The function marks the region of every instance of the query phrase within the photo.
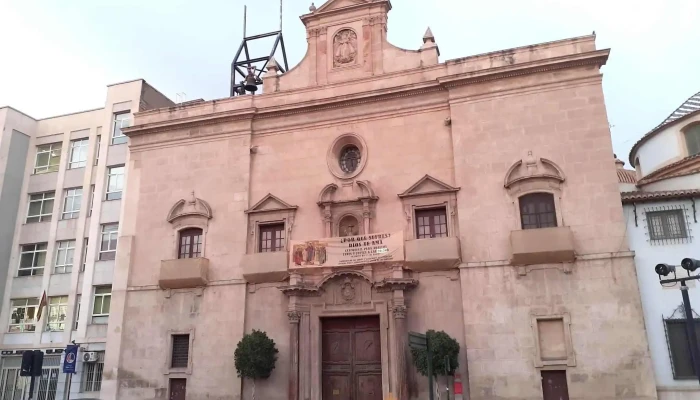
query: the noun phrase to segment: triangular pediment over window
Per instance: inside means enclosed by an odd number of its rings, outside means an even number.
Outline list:
[[[290,204],[271,194],[268,194],[250,208],[244,212],[248,213],[246,214],[265,212],[287,210],[295,210],[299,207]]]
[[[368,0],[329,0],[321,6],[317,8],[316,13],[325,12],[357,5],[363,5],[372,2]]]
[[[457,192],[461,188],[449,185],[429,175],[426,175],[405,191],[397,196],[401,197],[401,198],[413,196],[428,195],[446,193],[452,193]]]

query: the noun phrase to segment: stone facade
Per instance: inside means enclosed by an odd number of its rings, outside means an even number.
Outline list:
[[[256,383],[257,398],[319,400],[323,397],[323,321],[330,317],[378,315],[381,373],[377,390],[366,388],[369,398],[427,399],[427,381],[413,369],[406,347],[407,331],[443,330],[460,342],[459,372],[465,385],[463,399],[542,399],[541,371],[565,370],[571,399],[653,399],[656,393],[632,258],[627,246],[603,95],[599,68],[606,62],[609,50],[596,50],[592,35],[441,62],[437,45],[429,30],[419,51],[399,50],[385,40],[390,2],[333,0],[301,18],[308,31],[308,53],[298,66],[279,76],[273,67],[264,78],[263,94],[195,103],[137,113],[134,126],[125,130],[130,138],[130,156],[112,300],[102,399],[167,398],[172,379],[186,379],[188,399],[249,399],[252,384],[236,377],[233,352],[242,335],[255,329],[266,331],[276,343],[280,354],[271,378]],[[288,258],[261,252],[261,228],[278,222],[284,242],[337,236],[348,229],[348,216],[356,233],[402,232],[406,240],[404,261],[339,268],[327,267],[289,270]],[[209,259],[205,286],[163,289],[159,282],[162,267],[177,254],[179,231],[185,228],[202,229],[202,257]],[[512,261],[512,231],[521,231],[520,201],[533,192],[550,196],[555,249],[519,234],[519,254],[542,263],[524,266]],[[188,368],[172,369],[169,360],[172,333],[192,337]],[[441,210],[444,235],[418,238],[425,210]],[[172,209],[192,197],[207,203],[211,214],[193,212],[169,219]],[[341,169],[338,158],[347,146],[355,146],[362,156],[355,169]]]

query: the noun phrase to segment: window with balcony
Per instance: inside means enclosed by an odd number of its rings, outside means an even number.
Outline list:
[[[37,151],[35,160],[34,173],[35,174],[54,172],[58,171],[59,167],[62,147],[62,143],[53,143],[51,144],[37,146]]]
[[[46,258],[47,247],[47,243],[39,243],[35,244],[21,245],[20,262],[18,270],[18,276],[28,276],[43,275]]]
[[[122,129],[130,126],[131,117],[130,116],[130,110],[125,112],[117,113],[114,114],[113,125],[113,130],[111,144],[114,145],[127,143],[127,136],[123,135]]]
[[[276,223],[274,224],[265,224],[259,226],[259,252],[269,252],[284,251],[285,247],[284,238],[284,233],[285,227],[284,223]]]
[[[100,287],[95,287],[94,292],[92,316],[92,324],[106,324],[109,316],[111,301],[111,286],[98,286]]]
[[[78,218],[79,216],[82,200],[83,188],[72,188],[64,190],[64,201],[62,215],[62,219],[71,219]]]
[[[58,241],[57,243],[56,260],[54,268],[54,274],[70,273],[72,270],[74,256],[75,246],[75,240],[67,240],[65,241]]]
[[[684,239],[688,237],[688,233],[686,227],[685,217],[682,209],[667,209],[669,210],[651,211],[647,211],[646,216],[650,239],[654,241],[677,239]]]
[[[63,331],[65,328],[65,321],[67,313],[68,301],[68,296],[57,296],[48,298],[48,307],[47,330],[52,331]]]
[[[26,223],[41,222],[51,221],[55,196],[55,192],[47,192],[34,194],[30,194]]]
[[[447,213],[445,207],[438,207],[440,208],[418,209],[415,211],[416,225],[416,239],[448,237],[447,220]]]
[[[107,190],[105,198],[107,200],[116,200],[122,198],[122,193],[124,181],[124,172],[125,168],[122,164],[122,166],[118,166],[108,167]]]
[[[685,132],[685,136],[686,144],[688,152],[688,157],[696,154],[700,154],[700,123],[690,128]]]
[[[89,142],[88,138],[83,138],[85,139],[80,139],[71,141],[70,154],[69,162],[68,167],[70,169],[81,168],[86,166],[87,155]]]
[[[185,229],[179,232],[179,245],[178,258],[196,258],[201,257],[202,251],[202,240],[203,230],[199,228],[188,228],[190,229]]]
[[[117,245],[118,233],[118,224],[103,224],[102,227],[99,260],[114,260],[115,258]]]
[[[553,227],[557,227],[557,220],[554,196],[550,193],[534,193],[521,196],[519,200],[521,223],[522,229],[533,229]]]
[[[8,331],[11,333],[30,332],[34,332],[36,328],[36,317],[39,304],[39,298],[30,298],[28,299],[15,299],[11,300],[10,313],[10,318]]]

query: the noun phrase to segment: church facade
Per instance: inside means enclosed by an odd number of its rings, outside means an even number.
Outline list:
[[[440,62],[436,40],[428,30],[418,51],[393,47],[386,38],[390,1],[333,0],[301,17],[307,29],[308,51],[299,65],[281,75],[272,61],[263,80],[263,94],[189,103],[135,114],[133,127],[123,129],[130,140],[101,399],[214,399],[250,399],[253,383],[237,377],[233,354],[242,335],[260,329],[275,341],[279,354],[272,376],[255,382],[256,398],[300,400],[428,399],[426,378],[417,373],[407,349],[408,332],[444,331],[460,343],[458,382],[449,378],[449,399],[655,399],[656,394],[632,252],[628,249],[599,68],[606,63],[609,51],[596,49],[594,36],[584,36]]]

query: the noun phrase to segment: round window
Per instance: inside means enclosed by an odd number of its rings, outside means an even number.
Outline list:
[[[339,160],[340,166],[343,171],[347,173],[351,173],[355,172],[360,164],[361,160],[361,155],[360,151],[357,146],[353,145],[348,145],[342,149]]]

